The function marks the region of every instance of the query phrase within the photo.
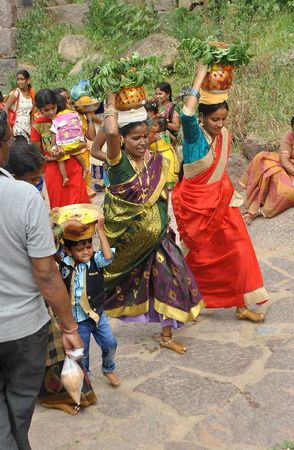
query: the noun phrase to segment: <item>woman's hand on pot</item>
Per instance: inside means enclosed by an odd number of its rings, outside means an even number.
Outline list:
[[[205,77],[208,71],[208,66],[201,63],[196,64],[195,79],[194,85],[197,81],[197,84],[199,84],[199,88],[200,88]]]

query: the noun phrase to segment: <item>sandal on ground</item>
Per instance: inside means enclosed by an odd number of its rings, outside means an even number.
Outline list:
[[[255,322],[261,322],[263,321],[265,317],[264,314],[255,312],[246,308],[237,308],[236,311],[236,316],[238,320],[249,320]]]
[[[173,340],[171,335],[169,336],[164,336],[162,333],[161,335],[160,342],[160,346],[166,348],[170,349],[170,350],[174,351],[179,354],[184,354],[186,351],[186,347],[181,343],[177,341]]]
[[[112,387],[118,387],[121,383],[121,381],[117,375],[113,372],[103,372],[103,374],[108,380]]]

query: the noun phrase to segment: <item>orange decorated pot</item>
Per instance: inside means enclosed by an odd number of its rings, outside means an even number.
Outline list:
[[[131,87],[124,87],[117,93],[115,102],[117,110],[124,111],[133,109],[137,109],[142,107],[142,103],[146,98],[146,94],[145,90],[143,86],[133,86]]]
[[[211,71],[207,73],[205,77],[201,87],[205,90],[214,93],[221,93],[228,90],[231,86],[233,81],[233,73],[234,67],[229,65],[219,64],[213,64]]]

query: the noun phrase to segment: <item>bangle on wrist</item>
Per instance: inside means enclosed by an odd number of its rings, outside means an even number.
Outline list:
[[[197,98],[198,101],[200,98],[200,94],[199,90],[195,89],[191,87],[187,94],[189,96],[193,96]]]
[[[68,334],[72,334],[76,332],[77,332],[78,328],[78,325],[76,325],[73,329],[69,330],[65,329],[64,325],[61,322],[59,325],[59,329],[60,328],[62,332],[64,332]]]
[[[114,108],[107,108],[105,112],[104,119],[105,119],[109,116],[119,117],[118,116],[118,111]]]
[[[87,123],[90,124],[94,123],[93,122],[93,119],[87,119]]]

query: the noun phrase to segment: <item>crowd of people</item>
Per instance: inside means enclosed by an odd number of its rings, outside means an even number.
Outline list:
[[[96,103],[82,91],[73,101],[67,88],[32,90],[29,72],[21,69],[16,76],[17,87],[0,103],[0,247],[5,257],[0,260],[0,448],[28,450],[30,446],[27,435],[37,396],[44,407],[60,409],[70,414],[76,414],[79,407],[89,406],[97,400],[91,382],[89,351],[91,334],[102,351],[102,373],[114,388],[122,383],[115,370],[115,354],[117,343],[107,317],[118,318],[125,322],[158,323],[162,329],[158,340],[161,347],[184,355],[187,346],[173,338],[173,330],[195,320],[204,308],[236,308],[236,319],[257,322],[264,321],[264,314],[249,307],[265,303],[269,299],[246,225],[259,215],[269,218],[294,205],[294,117],[291,123],[292,131],[285,136],[280,153],[261,152],[252,161],[240,181],[247,195],[243,218],[239,208],[243,201],[228,177],[227,165],[231,150],[231,136],[225,125],[229,110],[226,94],[206,94],[201,87],[208,68],[199,64],[190,90],[185,93],[182,110],[173,101],[170,83],[160,82],[155,87],[154,96],[133,114],[117,111],[115,93],[110,93],[105,101],[103,115],[80,107]],[[96,228],[85,225],[75,219],[64,220],[60,225],[50,223],[48,211],[74,204],[90,204],[95,194],[92,188],[90,155],[102,162],[105,191],[102,214],[98,217]],[[79,406],[62,385],[61,374],[66,353],[84,347],[84,356],[78,363],[85,374]],[[169,203],[173,209],[181,243],[177,245],[175,231],[171,228],[168,211]],[[93,251],[93,234],[95,230],[100,242],[100,251]]]

